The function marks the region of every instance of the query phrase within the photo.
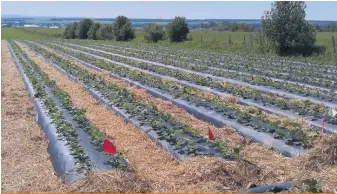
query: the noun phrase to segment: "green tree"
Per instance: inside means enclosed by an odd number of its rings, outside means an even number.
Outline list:
[[[288,54],[298,54],[298,52],[302,52],[303,55],[311,54],[314,50],[316,38],[316,33],[314,27],[305,21],[305,13],[306,3],[299,1],[278,1],[273,3],[270,11],[265,12],[261,19],[262,29],[267,38],[271,41],[276,49],[277,53],[281,55]]]
[[[67,39],[71,39],[75,37],[71,36],[71,30],[72,24],[69,25],[68,24],[63,34],[63,37]]]
[[[96,22],[98,23],[93,23],[90,28],[88,32],[87,33],[88,39],[98,40],[97,39],[97,35],[96,37],[97,33],[96,35],[97,30],[100,28],[100,23]]]
[[[67,39],[75,39],[76,37],[76,31],[78,24],[78,22],[74,22],[73,24],[69,24],[66,28],[64,32],[63,37]]]
[[[114,36],[116,41],[127,41],[135,38],[135,33],[130,21],[127,17],[123,16],[118,16],[114,22],[113,23],[113,28]]]
[[[234,22],[232,23],[230,23],[230,29],[233,33],[234,32],[239,30],[239,24]]]
[[[171,42],[181,42],[187,40],[187,35],[189,32],[188,24],[185,22],[185,18],[183,17],[175,17],[175,18],[172,22],[168,23],[166,27],[168,36]]]
[[[157,24],[154,24],[154,23],[144,27],[144,29],[145,33],[144,38],[147,42],[156,42],[160,40],[163,40],[165,32],[164,31],[162,26]]]
[[[88,38],[87,34],[90,28],[93,23],[94,22],[90,19],[83,19],[78,25],[77,31],[76,35],[77,33],[77,38],[82,39],[86,39]]]
[[[100,40],[112,40],[114,37],[113,29],[112,24],[104,24],[106,25],[101,25],[99,29],[96,32],[96,38]]]

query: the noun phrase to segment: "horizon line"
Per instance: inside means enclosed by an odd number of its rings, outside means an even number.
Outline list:
[[[91,17],[75,16],[77,17],[70,16],[66,17],[58,16],[31,16],[16,14],[1,14],[1,18],[3,18],[3,16],[11,16],[7,18],[22,18],[24,19],[25,17],[28,18],[47,17],[45,18],[56,18],[54,19],[60,18],[64,19],[68,18],[85,19],[85,18],[92,19],[114,19],[117,17],[110,17],[112,18],[106,17]],[[262,20],[260,19],[254,19],[240,18],[236,19],[222,18],[205,18],[203,19],[199,18],[195,19],[187,18],[185,16],[186,20]],[[175,18],[128,18],[131,19],[145,19],[162,20],[171,20]],[[318,20],[311,19],[305,21],[324,21],[337,22],[337,20]],[[10,15],[19,15],[16,17],[14,17]],[[180,17],[185,17],[183,16],[177,16]]]

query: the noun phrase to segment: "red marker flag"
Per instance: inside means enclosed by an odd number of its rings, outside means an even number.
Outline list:
[[[110,140],[105,139],[102,147],[102,150],[107,153],[114,155],[117,153],[116,150],[116,149],[112,142],[108,141]]]
[[[209,132],[208,137],[210,141],[213,141],[215,138],[213,133],[209,127],[209,131],[207,132]]]

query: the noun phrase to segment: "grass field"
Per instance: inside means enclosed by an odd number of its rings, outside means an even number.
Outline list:
[[[63,33],[65,29],[61,28],[30,28],[30,30],[36,30],[37,32],[48,33],[52,33],[63,34]]]
[[[244,54],[255,54],[270,55],[274,57],[278,57],[274,53],[268,52],[262,52],[261,50],[265,50],[265,46],[260,44],[256,33],[248,32],[221,32],[209,31],[211,32],[203,31],[191,31],[192,41],[187,41],[180,43],[170,43],[169,40],[165,40],[158,43],[151,43],[154,44],[159,44],[163,46],[175,47],[189,49],[204,49],[210,51],[229,53]],[[336,64],[337,58],[337,53],[333,53],[332,34],[335,38],[335,42],[337,39],[337,32],[332,33],[328,32],[317,32],[316,43],[318,45],[324,45],[327,49],[325,54],[318,56],[314,56],[307,58],[299,57],[295,57],[295,60],[299,60],[303,61],[307,60],[315,62],[320,62],[331,63]],[[130,42],[145,44],[144,37],[144,31],[136,31],[136,38]],[[229,44],[229,36],[231,41],[231,44]]]
[[[18,28],[1,28],[1,38],[2,40],[17,39],[43,39],[47,37],[38,33],[49,34],[59,34],[61,35],[64,31],[66,29],[58,28],[28,28],[26,29],[32,32],[23,31],[22,29]],[[53,37],[49,37],[47,38],[51,38]]]
[[[250,32],[233,32],[195,31],[191,32],[192,40],[179,43],[170,43],[168,39],[155,43],[145,43],[144,38],[144,31],[140,30],[137,30],[135,39],[130,42],[137,44],[154,44],[176,48],[193,49],[199,49],[218,52],[241,54],[256,54],[269,55],[276,57],[272,52],[266,52],[266,45],[259,43],[258,34]],[[337,53],[333,53],[332,34],[337,42],[337,32],[332,33],[328,32],[318,32],[316,45],[324,45],[327,49],[326,53],[323,55],[307,57],[308,58],[298,57],[293,58],[296,60],[318,62],[336,64],[337,58]],[[39,32],[38,33],[26,32],[16,28],[2,28],[2,33],[1,38],[4,39],[42,39],[47,37],[37,33],[50,34],[49,38],[56,38],[51,35],[53,34],[62,34],[65,29],[36,28],[32,28],[28,30]],[[228,41],[230,36],[230,42]]]
[[[3,40],[16,39],[29,38],[27,39],[34,38],[41,38],[41,36],[37,34],[32,33],[28,33],[19,29],[13,28],[1,28],[1,39]]]

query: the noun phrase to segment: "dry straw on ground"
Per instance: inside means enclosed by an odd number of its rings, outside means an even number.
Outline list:
[[[91,73],[99,76],[111,83],[127,88],[131,93],[135,94],[138,99],[144,102],[155,106],[158,110],[166,112],[179,121],[192,127],[196,130],[200,132],[205,136],[207,136],[209,127],[214,132],[217,137],[222,138],[228,140],[228,145],[231,147],[237,146],[242,143],[241,137],[233,129],[229,127],[217,128],[210,124],[206,122],[200,120],[191,115],[185,110],[173,104],[169,101],[164,100],[160,98],[153,97],[147,92],[143,89],[139,89],[136,87],[129,84],[124,81],[113,78],[106,72],[100,72],[86,67],[75,61],[69,59],[69,58],[55,52],[50,49],[47,50],[50,52],[52,52],[58,56],[66,60],[73,65],[75,65]]]
[[[136,171],[137,176],[149,183],[153,191],[198,191],[200,185],[203,185],[204,189],[210,191],[214,191],[213,185],[215,181],[206,179],[191,181],[190,180],[195,178],[200,173],[200,169],[209,169],[214,172],[224,172],[224,179],[234,180],[232,176],[240,177],[238,174],[246,173],[243,167],[244,163],[232,162],[228,162],[218,159],[218,162],[223,164],[218,168],[214,163],[215,158],[197,158],[183,162],[179,162],[149,139],[146,134],[132,125],[126,124],[123,119],[117,116],[105,106],[100,105],[83,89],[81,85],[70,80],[55,68],[43,60],[39,57],[34,57],[33,52],[29,51],[24,47],[22,47],[31,59],[40,65],[41,70],[48,74],[49,78],[56,81],[56,84],[70,95],[72,102],[77,106],[87,108],[86,116],[100,129],[105,131],[108,135],[112,136],[118,149],[123,149],[131,167]],[[246,176],[242,176],[242,181],[235,183],[232,181],[223,181],[220,183],[224,188],[237,189],[248,183],[252,179]],[[182,176],[179,175],[189,173],[188,175]],[[189,167],[193,164],[194,168]],[[215,189],[215,191],[223,191]]]
[[[87,116],[96,126],[105,131],[113,137],[118,149],[124,151],[130,162],[130,167],[134,169],[135,173],[128,174],[124,172],[112,171],[98,173],[94,173],[82,180],[66,185],[57,185],[54,180],[55,176],[50,176],[53,181],[45,180],[45,177],[36,177],[34,184],[30,184],[31,190],[39,191],[42,188],[40,182],[44,185],[55,185],[49,188],[45,188],[46,191],[108,191],[123,192],[127,191],[132,192],[173,192],[178,191],[203,192],[230,191],[244,188],[250,182],[262,184],[291,180],[299,181],[308,178],[317,177],[323,184],[324,190],[332,192],[337,183],[335,177],[337,177],[337,173],[335,161],[336,139],[327,137],[325,144],[319,145],[314,149],[310,150],[303,156],[293,159],[286,158],[262,145],[254,144],[250,144],[244,149],[243,156],[246,161],[227,162],[217,158],[198,157],[189,159],[183,162],[179,162],[172,158],[171,156],[149,140],[145,134],[135,127],[129,124],[125,124],[123,120],[115,115],[104,106],[100,105],[93,99],[89,95],[80,85],[69,80],[49,64],[45,62],[21,45],[31,58],[39,64],[42,70],[48,74],[50,78],[55,80],[59,87],[68,92],[72,100],[77,106],[88,108]],[[20,179],[21,174],[12,174],[15,179]],[[14,188],[10,191],[22,191],[21,188]],[[28,165],[30,167],[22,166],[16,169],[33,168]],[[16,158],[21,155],[15,155]],[[12,137],[8,137],[9,141]],[[34,150],[32,152],[36,154]]]
[[[34,107],[29,97],[22,80],[12,58],[6,43],[2,41],[2,62],[1,66],[2,78],[2,87],[1,98],[2,110],[1,114],[2,119],[1,140],[1,181],[2,183],[1,190],[5,192],[28,191],[45,191],[58,190],[61,185],[58,179],[54,174],[54,170],[49,157],[47,150],[48,143],[44,139],[43,133],[34,120]]]

